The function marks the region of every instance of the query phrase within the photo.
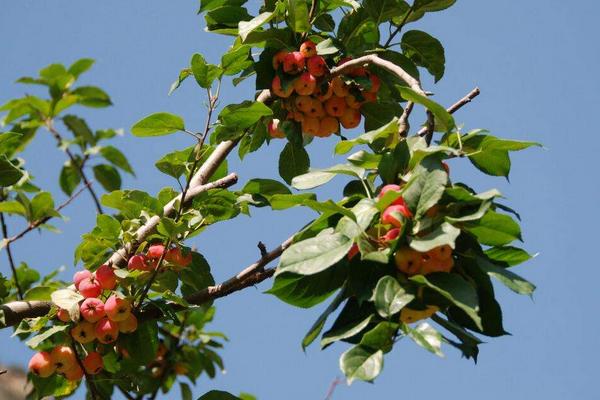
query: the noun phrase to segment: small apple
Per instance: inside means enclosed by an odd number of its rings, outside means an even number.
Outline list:
[[[103,263],[96,271],[95,275],[97,280],[100,284],[103,289],[108,290],[113,290],[116,285],[116,276],[113,269],[109,266]]]
[[[56,368],[51,358],[50,353],[43,351],[44,352],[39,352],[33,355],[30,360],[28,366],[29,371],[38,376],[44,378],[51,376],[55,372]]]
[[[361,115],[358,110],[353,108],[347,107],[344,112],[340,118],[340,122],[342,126],[346,129],[351,129],[355,128],[360,124],[361,120]]]
[[[395,262],[397,269],[406,274],[410,276],[420,273],[422,259],[420,253],[408,247],[403,247],[396,252],[394,256]]]
[[[74,340],[80,343],[84,344],[93,342],[96,338],[95,327],[92,323],[85,321],[81,321],[71,329],[70,333]]]
[[[105,344],[111,343],[117,340],[119,333],[118,322],[112,321],[106,317],[105,317],[97,322],[95,326],[95,330],[96,336],[99,342]]]
[[[73,349],[69,346],[63,345],[59,345],[52,350],[50,354],[52,362],[56,368],[56,372],[62,373],[70,369],[75,365],[77,365],[77,360],[76,355]]]
[[[305,64],[305,59],[302,53],[298,51],[299,52],[292,52],[287,54],[284,59],[283,64],[283,68],[285,73],[292,74],[297,74],[303,71]]]
[[[305,72],[300,75],[300,77],[294,81],[294,90],[300,95],[310,95],[314,93],[316,86],[316,79],[313,75],[308,72]]]
[[[78,291],[79,289],[79,285],[82,280],[88,278],[92,276],[92,273],[88,270],[83,270],[75,273],[73,277],[73,281],[75,286]]]
[[[313,57],[317,55],[316,44],[310,40],[306,40],[308,41],[303,42],[300,47],[300,53],[306,58],[308,58]]]
[[[101,318],[105,316],[104,303],[100,299],[96,298],[88,298],[80,305],[80,312],[84,319],[89,322],[94,323],[101,319]]]
[[[314,76],[319,77],[324,76],[328,72],[328,68],[326,62],[324,58],[320,56],[314,56],[309,58],[306,62],[308,72]]]
[[[97,352],[89,352],[87,356],[83,359],[82,363],[84,367],[86,372],[91,375],[95,375],[102,371],[103,367],[103,360],[101,355]]]
[[[102,287],[99,281],[92,275],[90,277],[82,280],[79,284],[79,292],[86,298],[99,297],[102,292]]]
[[[292,84],[288,85],[285,89],[282,86],[280,77],[276,75],[272,82],[271,88],[274,94],[279,97],[283,98],[287,98],[290,97],[294,90],[294,86]]]
[[[344,98],[336,95],[331,98],[325,102],[325,110],[330,116],[337,117],[341,117],[346,110],[346,103]]]

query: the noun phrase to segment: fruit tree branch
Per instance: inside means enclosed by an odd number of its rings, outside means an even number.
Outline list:
[[[77,170],[87,189],[92,197],[96,208],[99,214],[104,214],[101,206],[97,195],[93,189],[90,181],[87,177],[83,169],[84,163],[78,163],[75,157],[68,147],[65,147],[64,151],[65,151],[70,160],[72,164]],[[52,119],[46,119],[46,126],[48,130],[54,137],[57,140],[59,148],[63,143],[63,139],[59,132],[57,131],[55,127]]]
[[[4,217],[4,213],[0,212],[0,222],[2,233],[6,248],[8,260],[11,269],[17,292],[17,296],[21,301],[23,298],[23,292],[18,279],[15,262],[12,254],[12,250],[10,246],[10,242],[7,242],[8,238],[8,234],[6,222]]]
[[[480,94],[480,88],[476,87],[464,97],[454,104],[447,109],[446,111],[452,114],[461,108],[465,105],[469,103],[476,97]],[[417,134],[420,136],[423,136],[427,134],[427,125],[419,130]]]

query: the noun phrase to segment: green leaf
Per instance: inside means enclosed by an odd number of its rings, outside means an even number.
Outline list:
[[[361,7],[348,13],[342,18],[338,27],[337,35],[346,51],[350,55],[358,55],[377,47],[380,39],[379,27],[376,22],[370,17],[365,9]]]
[[[466,142],[466,150],[469,154],[469,159],[473,164],[477,168],[488,175],[508,177],[511,166],[509,151],[518,151],[533,146],[542,146],[534,142],[523,142],[501,139],[488,135],[476,135],[470,137]]]
[[[27,210],[22,203],[21,203],[17,201],[2,201],[4,202],[0,202],[0,212],[10,214],[15,214],[25,216],[27,215]]]
[[[132,134],[139,137],[160,136],[174,133],[175,132],[185,130],[184,122],[182,118],[176,115],[164,112],[152,114],[138,121],[131,129]]]
[[[60,173],[59,179],[59,183],[61,188],[64,193],[70,196],[74,191],[81,181],[81,176],[77,167],[73,165],[69,159],[63,166]]]
[[[435,129],[439,131],[450,132],[455,126],[455,122],[451,114],[447,112],[445,108],[439,104],[407,87],[398,87],[402,97],[409,101],[411,101],[422,105],[432,112],[436,119],[435,122]]]
[[[106,107],[112,105],[109,95],[101,89],[97,87],[91,86],[81,86],[71,92],[74,95],[76,95],[77,103],[87,107],[100,108]]]
[[[53,398],[62,398],[67,397],[70,395],[79,387],[80,381],[69,381],[58,373],[46,378],[42,378],[32,374],[28,376],[33,385],[33,391],[29,394],[28,398],[35,399],[41,399],[50,397]]]
[[[7,187],[12,185],[18,182],[22,177],[23,173],[20,169],[10,162],[10,161],[3,153],[0,157],[0,187]]]
[[[157,169],[162,172],[177,179],[185,173],[190,171],[193,163],[192,153],[195,147],[190,147],[179,151],[174,151],[165,155],[155,163]]]
[[[261,102],[251,101],[245,101],[239,104],[233,104],[226,107],[219,113],[219,119],[224,126],[232,128],[239,132],[256,124],[261,118],[271,116],[273,113],[271,109]]]
[[[477,293],[474,287],[470,285],[467,281],[457,274],[439,273],[435,273],[427,276],[417,275],[410,278],[413,281],[425,285],[439,293],[467,314],[480,329],[481,327],[481,318],[478,314],[479,306]]]
[[[460,234],[460,230],[449,223],[445,222],[443,224],[430,233],[422,237],[413,237],[409,242],[410,247],[420,252],[425,252],[437,247],[444,245],[448,245],[453,248],[455,248],[455,242]]]
[[[381,160],[381,155],[375,154],[362,150],[354,153],[347,158],[352,164],[365,169],[377,169],[378,166]]]
[[[324,169],[316,169],[302,175],[299,175],[294,178],[291,183],[294,188],[301,190],[311,189],[322,185],[328,182],[336,176],[340,174],[355,177],[361,180],[364,178],[365,170],[362,168],[349,164],[341,164]]]
[[[239,7],[243,5],[248,0],[200,0],[200,8],[198,14],[204,12],[213,10],[219,7],[226,6],[234,6]]]
[[[253,64],[253,61],[250,52],[252,46],[246,45],[240,45],[233,47],[227,52],[223,56],[221,60],[221,67],[224,75],[229,75],[227,76],[235,75],[239,73]]]
[[[318,29],[324,32],[333,32],[335,29],[335,21],[330,14],[320,14],[315,20],[313,25]],[[317,53],[321,55],[324,53],[320,53],[317,49]],[[337,48],[334,53],[338,51]],[[328,54],[333,54],[332,52]]]
[[[24,294],[24,300],[31,301],[35,300],[46,301],[50,301],[52,292],[57,288],[48,286],[37,286],[30,289]]]
[[[385,139],[392,135],[397,135],[399,130],[398,119],[395,117],[385,125],[375,130],[370,131],[355,138],[356,139],[342,141],[338,142],[335,147],[335,154],[345,154],[351,150],[354,146],[362,144],[373,144],[376,140]]]
[[[296,177],[307,172],[310,166],[310,161],[309,156],[305,149],[300,145],[296,145],[290,142],[288,142],[280,154],[279,161],[279,175],[289,184]]]
[[[272,195],[268,200],[273,210],[281,210],[290,208],[296,206],[303,206],[308,207],[315,211],[329,215],[340,214],[344,215],[356,221],[355,215],[348,209],[341,206],[330,200],[324,202],[320,202],[314,199],[314,195],[310,193],[297,195],[288,194]]]
[[[245,8],[239,6],[223,5],[207,12],[205,16],[208,31],[235,36],[238,34],[238,25],[240,21],[246,20],[250,20],[252,17]]]
[[[93,169],[94,175],[96,179],[103,187],[106,191],[110,192],[121,188],[121,177],[118,171],[112,165],[105,164],[94,165]]]
[[[515,240],[521,240],[521,231],[519,226],[510,216],[502,214],[489,210],[482,218],[476,221],[468,222],[464,224],[464,229],[473,234],[478,240],[482,244],[493,246],[503,246]]]
[[[514,266],[530,260],[532,256],[524,250],[516,247],[510,246],[504,246],[502,247],[494,247],[489,249],[485,251],[485,254],[491,259],[498,262],[505,263],[509,266]],[[1,202],[0,205],[1,208]]]
[[[323,56],[328,55],[335,54],[339,52],[339,49],[334,45],[332,40],[329,38],[319,42],[316,46],[317,54]]]
[[[384,318],[388,318],[397,313],[409,303],[413,300],[415,296],[405,291],[394,277],[388,275],[381,278],[378,282],[374,290],[374,302],[377,312]]]
[[[411,328],[407,326],[405,328],[407,331],[407,336],[411,338],[415,343],[429,351],[434,354],[440,357],[444,356],[441,351],[442,335],[436,330],[427,323],[420,323],[415,329]]]
[[[55,325],[42,333],[35,336],[30,339],[26,342],[26,345],[33,349],[35,349],[44,341],[57,333],[62,332],[69,328],[69,325]]]
[[[139,324],[136,331],[127,335],[119,336],[119,342],[129,353],[133,361],[141,365],[146,365],[153,361],[156,357],[156,353],[159,343],[157,321],[148,321]],[[143,346],[139,345],[143,342]]]
[[[179,277],[182,282],[181,292],[185,296],[187,296],[205,289],[215,283],[214,279],[211,273],[210,267],[206,259],[200,254],[192,251],[192,264],[186,268],[179,272]]]
[[[240,398],[233,395],[227,392],[215,390],[213,390],[206,393],[197,399],[198,400],[241,400]]]
[[[418,219],[426,213],[430,208],[438,203],[444,193],[446,185],[448,184],[448,175],[445,171],[439,170],[433,170],[425,174],[422,189],[418,201],[415,217]]]
[[[69,67],[67,71],[76,78],[77,78],[82,74],[87,71],[92,67],[95,62],[95,60],[93,59],[87,58],[83,58],[76,61]]]
[[[250,194],[257,194],[265,196],[270,196],[278,194],[292,194],[288,187],[281,183],[275,180],[269,179],[262,179],[256,178],[248,181],[244,187],[243,186],[242,192]]]
[[[507,269],[490,262],[481,257],[476,257],[476,261],[478,266],[492,277],[498,280],[515,293],[526,295],[532,295],[536,287],[531,283],[523,278]]]
[[[240,37],[243,43],[249,34],[271,20],[275,14],[272,12],[263,12],[249,21],[240,21],[238,25],[238,29]]]
[[[304,350],[315,340],[322,330],[330,314],[334,312],[345,299],[347,297],[342,289],[335,298],[323,312],[313,324],[309,330],[305,335],[301,343]]]
[[[180,382],[181,399],[184,400],[192,400],[192,392],[188,384],[186,383]]]
[[[394,322],[385,321],[379,323],[372,329],[365,333],[361,338],[360,345],[374,349],[381,350],[386,353],[392,350],[394,343],[396,334],[400,325]]]
[[[191,61],[191,66],[192,72],[199,86],[203,88],[208,89],[211,87],[214,80],[219,78],[222,72],[221,68],[219,66],[207,63],[201,54],[193,54]]]
[[[24,137],[23,133],[11,132],[0,133],[0,155],[4,155],[8,158],[12,157],[16,150],[20,145]]]
[[[403,111],[402,107],[397,103],[393,101],[388,101],[382,100],[376,102],[366,103],[362,105],[360,110],[365,118],[364,123],[364,127],[365,131],[371,131],[376,130],[384,126],[394,119],[400,116]]]
[[[286,0],[287,18],[288,25],[294,32],[301,33],[307,32],[310,30],[309,13],[308,4],[306,0]]]
[[[176,81],[173,82],[170,87],[168,94],[170,96],[174,91],[180,87],[184,80],[188,78],[189,76],[193,74],[191,70],[191,68],[185,68],[180,71],[180,72]]]
[[[457,0],[415,0],[413,7],[413,12],[408,16],[407,21],[409,22],[413,22],[420,19],[428,12],[434,12],[443,10],[453,5]],[[394,18],[394,23],[398,24],[405,16]]]
[[[369,347],[358,345],[350,349],[343,353],[340,359],[340,368],[347,378],[349,385],[356,379],[367,381],[373,381],[379,374],[383,367],[383,352],[380,350],[375,350]]]
[[[59,216],[54,209],[54,201],[50,192],[39,192],[31,201],[31,221],[36,221],[41,219],[46,216],[50,215],[55,216]]]
[[[333,265],[343,258],[348,252],[352,246],[353,242],[343,234],[326,231],[316,237],[295,243],[285,250],[282,255],[276,273],[276,275],[286,272],[295,273],[301,275],[312,275],[325,270]]]
[[[333,343],[341,340],[350,338],[360,333],[370,324],[374,317],[374,315],[370,315],[365,318],[361,320],[355,321],[351,321],[349,324],[333,328],[324,334],[321,341],[321,347],[324,348]]]
[[[108,161],[115,166],[132,175],[135,176],[132,168],[124,154],[119,150],[116,147],[108,145],[110,146],[105,146],[100,149],[100,154]]]
[[[445,59],[444,48],[438,40],[425,32],[417,30],[412,30],[406,32],[403,36],[401,42],[401,47],[405,55],[412,60],[418,65],[426,68],[434,77],[436,82],[440,80],[444,74],[445,68]]]
[[[364,0],[363,6],[372,19],[379,25],[384,22],[390,21],[392,18],[404,15],[410,7],[405,1],[401,0]]]
[[[272,288],[265,292],[275,296],[282,301],[294,306],[304,308],[310,308],[324,301],[341,287],[348,274],[347,266],[342,263],[338,263],[332,267],[313,275],[302,275],[284,272],[275,276]]]

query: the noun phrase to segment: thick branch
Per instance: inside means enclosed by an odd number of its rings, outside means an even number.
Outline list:
[[[16,235],[6,239],[2,244],[8,246],[9,244],[18,240],[24,236],[28,233],[34,230],[54,217],[52,216],[48,216],[41,219],[35,221],[29,224],[29,226]],[[67,206],[87,188],[89,184],[93,184],[90,182],[83,186],[76,192],[72,195],[63,203],[58,207],[54,210],[58,213]]]
[[[90,194],[91,195],[97,210],[99,214],[104,214],[101,206],[97,195],[91,185],[90,181],[87,177],[83,169],[84,163],[79,164],[77,160],[73,154],[67,146],[64,150],[65,151],[70,160],[72,164],[77,170],[81,178]],[[50,119],[46,121],[46,127],[55,138],[57,141],[59,146],[63,145],[63,140],[60,134],[54,126],[53,121]]]
[[[452,114],[457,111],[465,105],[469,103],[476,97],[480,94],[480,89],[476,87],[464,97],[454,104],[447,109],[446,111]],[[420,136],[423,136],[427,134],[427,125],[419,130],[417,134]]]

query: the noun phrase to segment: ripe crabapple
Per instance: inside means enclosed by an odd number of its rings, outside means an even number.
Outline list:
[[[284,72],[290,74],[296,74],[302,72],[305,66],[305,58],[301,52],[297,51],[298,52],[291,52],[287,54],[284,58],[283,65]]]
[[[96,279],[100,284],[103,289],[108,290],[113,290],[116,285],[116,276],[113,269],[109,265],[103,264],[98,269],[95,273]]]
[[[350,260],[360,253],[360,251],[357,244],[356,243],[352,245],[352,246],[348,252],[347,255],[348,260]]]
[[[71,329],[70,333],[73,339],[80,343],[84,344],[93,342],[96,339],[95,328],[94,324],[86,321],[81,321]]]
[[[314,56],[309,58],[306,62],[307,69],[309,73],[316,77],[320,77],[325,75],[327,73],[328,69],[327,65],[323,57],[319,56]]]
[[[59,345],[54,348],[50,353],[51,359],[55,367],[57,372],[62,373],[70,369],[75,365],[77,365],[77,360],[76,355],[73,349],[69,346],[63,345]]]
[[[371,83],[371,87],[370,88],[367,92],[372,93],[376,93],[379,91],[381,83],[379,78],[378,76],[374,74],[370,74],[369,78]]]
[[[88,278],[83,279],[79,284],[79,292],[86,298],[99,297],[102,292],[102,287],[99,281],[92,275]]]
[[[110,320],[106,316],[104,318],[97,322],[95,326],[95,330],[96,336],[99,342],[105,344],[111,343],[117,340],[119,334],[119,330],[118,323]]]
[[[343,127],[347,129],[352,129],[356,127],[360,124],[361,120],[361,115],[358,110],[353,108],[347,107],[344,112],[340,118],[340,122]]]
[[[330,116],[337,117],[342,117],[346,109],[346,103],[344,98],[336,95],[328,99],[325,103],[325,110]]]
[[[103,367],[103,360],[101,355],[97,352],[89,352],[82,362],[86,372],[89,374],[93,375],[97,374],[102,371]]]
[[[128,262],[128,269],[131,270],[136,270],[147,271],[151,270],[151,268],[147,261],[147,257],[141,254],[138,254],[131,257]]]
[[[68,311],[64,309],[58,309],[57,313],[57,317],[60,321],[65,322],[69,322],[71,321],[70,316]]]
[[[337,119],[333,117],[326,117],[320,120],[320,124],[318,137],[327,137],[339,131],[339,124]]]
[[[96,298],[88,298],[84,300],[80,307],[80,312],[84,319],[89,322],[94,323],[101,319],[101,318],[105,316],[104,303],[100,299]]]
[[[400,236],[400,229],[396,228],[394,228],[389,230],[386,234],[381,237],[380,240],[385,243],[391,242],[392,241],[396,239]]]
[[[400,320],[405,323],[412,323],[420,320],[425,319],[430,317],[438,311],[439,311],[439,308],[435,306],[427,306],[427,308],[423,310],[417,310],[405,307],[401,310],[400,316]]]
[[[388,184],[384,186],[383,186],[379,193],[378,198],[380,198],[384,196],[388,191],[391,191],[400,192],[402,188],[401,187],[401,186],[394,184]]]
[[[123,299],[116,296],[112,294],[106,301],[104,308],[106,315],[111,321],[118,322],[126,320],[129,316],[131,312],[131,304],[127,299]]]
[[[430,257],[439,260],[445,260],[452,257],[452,247],[448,245],[443,245],[434,248],[425,253]]]
[[[316,44],[310,40],[306,40],[308,41],[303,42],[300,47],[300,53],[306,58],[308,58],[313,57],[317,55]]]
[[[362,94],[365,99],[365,103],[376,102],[377,100],[377,95],[376,93],[364,92]]]
[[[79,289],[79,285],[82,280],[88,278],[92,276],[92,273],[88,270],[83,270],[75,273],[73,277],[73,281],[75,286],[78,291]]]
[[[45,378],[50,376],[54,373],[56,368],[51,358],[50,353],[43,351],[44,352],[39,352],[33,355],[30,360],[28,366],[29,371],[38,376]]]
[[[294,90],[294,86],[290,83],[285,90],[282,86],[281,79],[277,76],[276,75],[272,82],[271,88],[274,94],[282,98],[287,98],[292,94]]]
[[[419,273],[421,268],[422,259],[420,253],[408,247],[403,247],[396,252],[394,258],[397,269],[404,273],[408,275],[414,275]]]
[[[300,75],[300,77],[294,81],[294,90],[300,95],[310,95],[314,93],[316,86],[316,78],[308,72],[305,72]]]
[[[72,368],[64,372],[63,374],[66,379],[70,381],[77,381],[83,378],[84,374],[84,372],[77,362]]]
[[[160,259],[160,258],[163,254],[165,250],[165,249],[164,245],[160,244],[155,244],[157,245],[151,245],[148,249],[146,253],[147,258],[152,259]]]
[[[177,267],[182,268],[189,266],[193,260],[192,252],[191,251],[184,255],[181,248],[176,247],[171,249],[170,249],[165,257],[166,261],[167,261]]]
[[[312,102],[310,103],[310,107],[306,114],[308,117],[313,118],[321,118],[325,116],[326,116],[322,103],[316,100],[317,99],[312,99]]]
[[[299,110],[304,113],[308,113],[312,106],[314,99],[307,95],[302,95],[295,98],[294,103],[298,110]]]
[[[274,119],[269,122],[268,127],[268,131],[271,137],[276,138],[285,138],[285,133],[279,129],[280,121],[279,119]],[[166,254],[165,259],[167,262],[171,262],[169,259],[169,255],[173,249],[169,249]]]
[[[318,85],[316,91],[316,97],[318,101],[322,103],[326,101],[333,96],[333,87],[331,83],[328,83],[324,85]]]
[[[306,117],[302,123],[302,130],[303,132],[314,136],[318,134],[320,125],[319,119],[315,118]]]
[[[283,62],[288,52],[284,50],[280,50],[282,51],[277,52],[273,58],[272,60],[273,70],[277,70]]]
[[[449,166],[446,162],[442,161],[441,163],[442,167],[448,175],[450,174],[450,170]]]
[[[126,319],[122,321],[118,322],[119,331],[122,333],[131,333],[137,330],[138,323],[137,319],[134,314],[130,313],[127,319]]]
[[[332,86],[334,94],[339,97],[344,97],[348,95],[349,93],[349,89],[348,87],[342,79],[338,76],[337,76],[332,79]]]
[[[404,222],[403,219],[412,217],[412,213],[410,211],[407,206],[401,205],[391,205],[385,209],[381,216],[382,223],[391,225],[396,228],[401,228]]]
[[[362,105],[360,101],[354,95],[350,94],[345,97],[345,99],[346,103],[349,108],[356,109],[358,110],[361,106]]]

